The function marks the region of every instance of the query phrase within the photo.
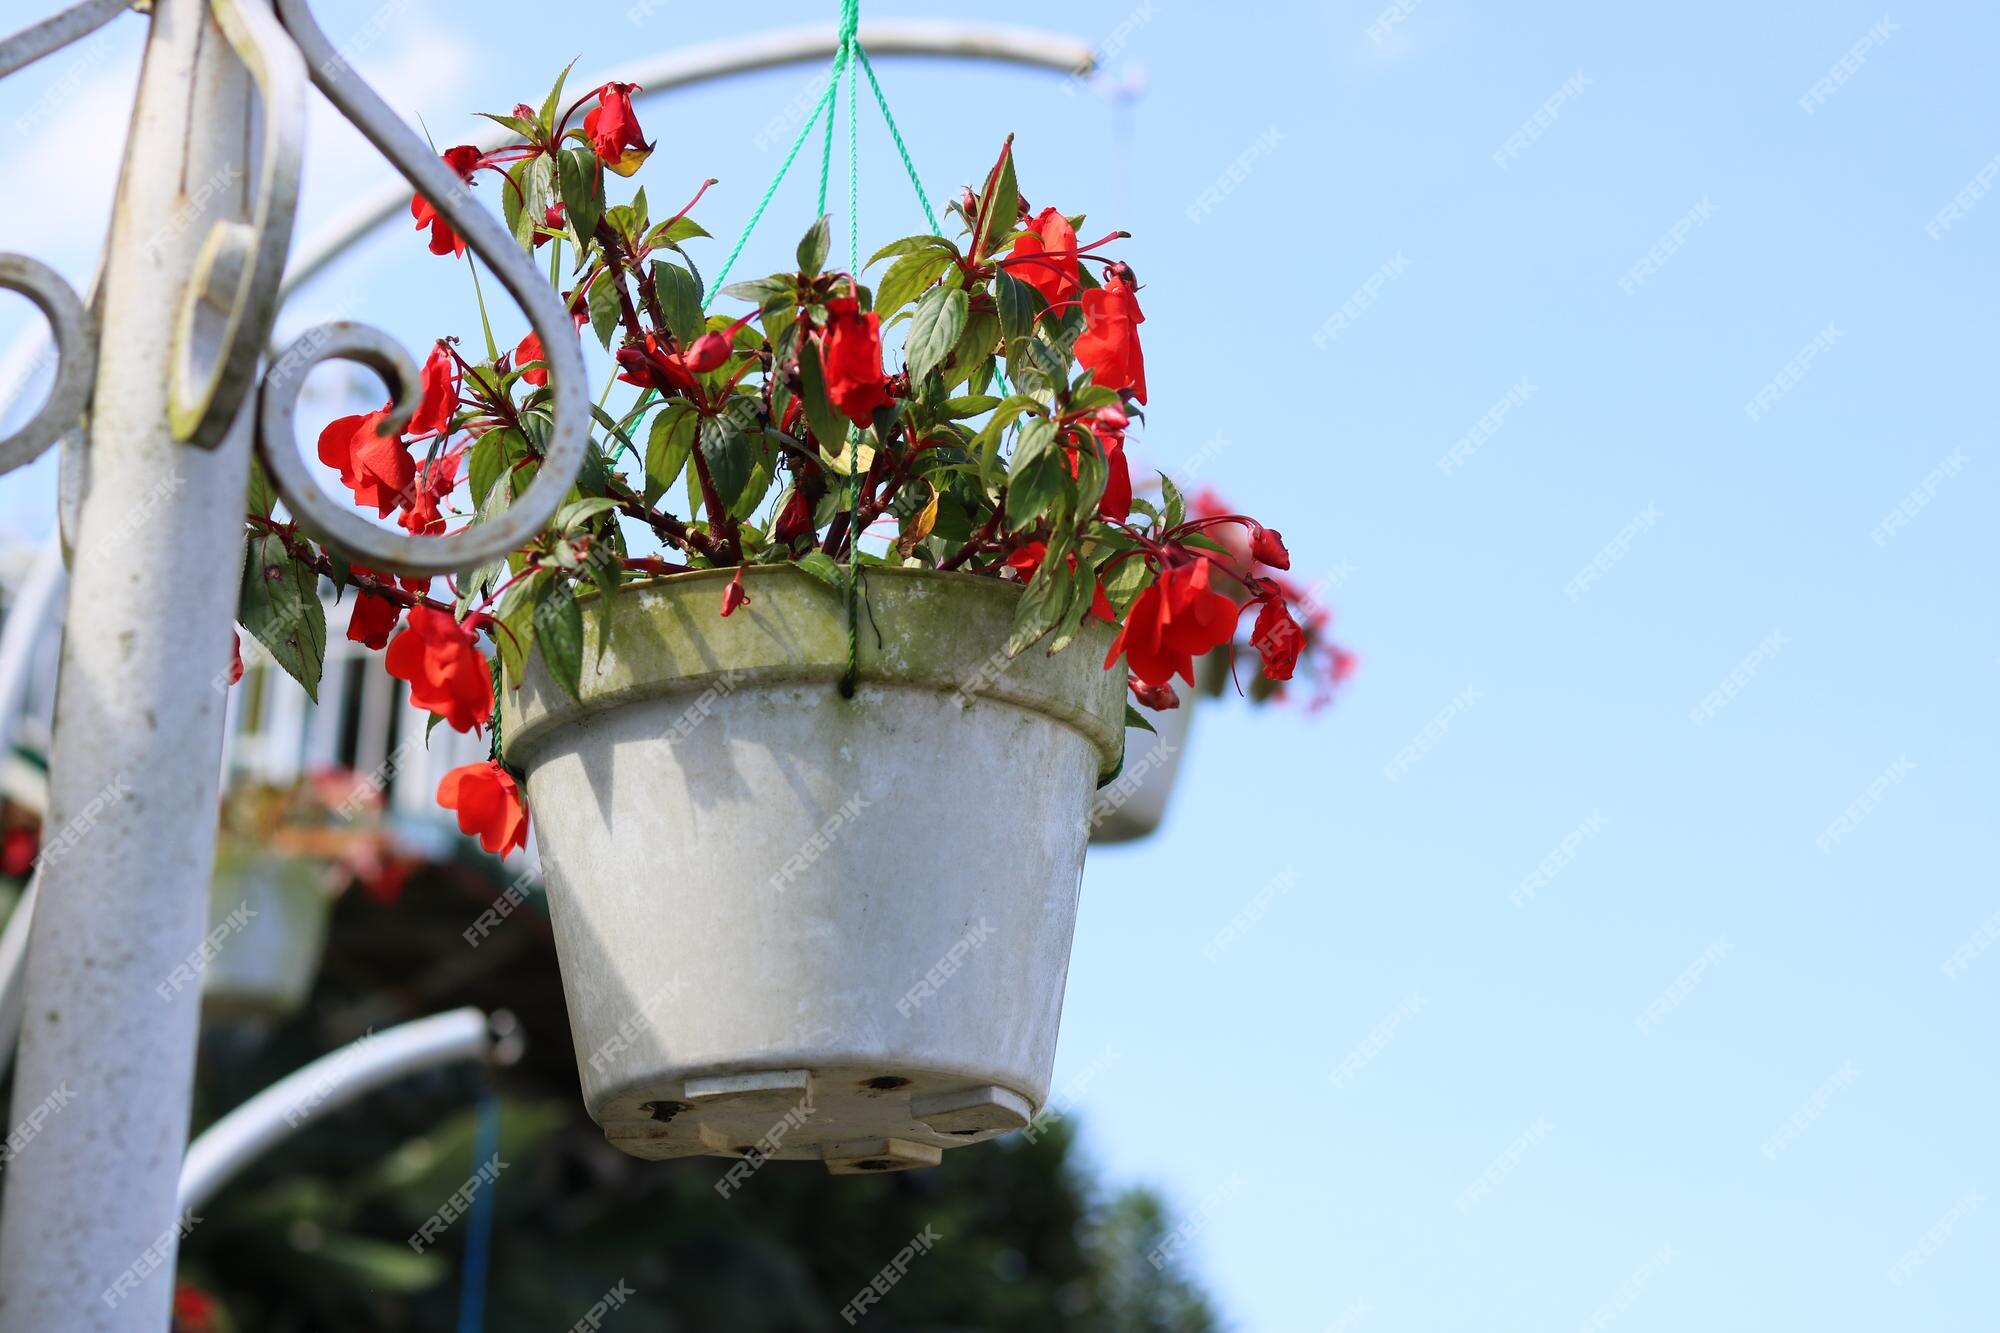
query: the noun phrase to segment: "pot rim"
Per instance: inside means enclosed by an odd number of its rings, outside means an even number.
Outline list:
[[[843,591],[790,562],[689,571],[621,583],[609,604],[596,586],[579,589],[576,599],[585,621],[581,698],[573,698],[549,675],[537,637],[518,683],[501,690],[502,746],[507,761],[525,766],[554,731],[599,712],[651,699],[749,686],[824,683],[834,693],[846,670],[847,624]],[[967,713],[980,704],[1005,704],[1036,712],[1082,733],[1099,751],[1099,777],[1115,774],[1123,761],[1126,677],[1102,666],[1114,630],[1089,619],[1062,652],[1051,656],[1035,645],[1010,660],[1002,652],[1023,586],[986,575],[921,567],[863,566],[858,683],[928,690],[964,698]],[[949,634],[925,636],[913,622],[925,616],[931,590],[943,589],[952,600]],[[721,588],[741,573],[751,599],[726,619],[718,614]],[[619,656],[620,645],[650,629],[652,661],[633,667]],[[613,616],[610,652],[599,648],[599,625],[608,605]]]

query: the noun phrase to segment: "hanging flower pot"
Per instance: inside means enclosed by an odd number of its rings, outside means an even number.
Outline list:
[[[1228,671],[1224,654],[1210,653],[1197,664],[1197,688],[1179,692],[1174,708],[1155,708],[1141,702],[1134,707],[1151,729],[1136,728],[1128,733],[1123,769],[1095,795],[1091,808],[1092,842],[1109,845],[1142,839],[1154,833],[1162,823],[1180,778],[1197,705],[1202,696],[1218,693]]]
[[[1277,534],[1246,514],[1194,515],[1164,478],[1157,503],[1134,495],[1125,443],[1147,397],[1137,275],[1102,252],[1126,233],[1079,242],[1080,216],[1024,200],[1010,142],[933,230],[833,263],[829,216],[805,231],[792,270],[722,286],[742,242],[706,281],[686,250],[708,235],[688,214],[650,217],[643,190],[614,204],[605,187],[638,169],[649,146],[618,84],[499,116],[521,141],[487,155],[460,145],[442,156],[461,181],[491,174],[516,245],[546,246],[580,339],[598,340],[627,391],[564,419],[583,369],[566,325],[520,338],[441,339],[385,406],[327,423],[317,451],[363,509],[486,556],[438,590],[407,541],[371,570],[366,526],[285,486],[298,465],[261,436],[277,487],[304,528],[252,513],[243,623],[309,686],[320,668],[293,628],[322,578],[355,595],[348,636],[380,649],[416,707],[465,732],[497,726],[493,758],[446,773],[437,796],[490,853],[525,847],[533,812],[587,1106],[616,1145],[643,1156],[805,1157],[857,1172],[913,1166],[1029,1122],[1046,1100],[1093,794],[1120,767],[1131,693],[1159,710],[1254,609],[1263,671],[1289,677],[1300,635],[1276,583],[1230,565],[1218,534],[1241,529],[1278,568],[1288,559]],[[415,199],[412,212],[437,255],[457,254],[454,201]],[[804,141],[858,51],[851,26]],[[568,502],[528,521],[551,476]]]
[[[842,696],[849,634],[841,593],[801,570],[772,566],[743,580],[749,600],[725,619],[714,613],[732,572],[685,574],[585,600],[582,687],[572,696],[538,654],[504,704],[505,758],[525,771],[587,1107],[616,1145],[644,1157],[748,1151],[863,1170],[936,1163],[940,1150],[1024,1126],[1047,1098],[1094,787],[1119,762],[1124,682],[1099,666],[1109,630],[1094,630],[1080,652],[1025,658],[988,680],[989,663],[1006,646],[1021,591],[995,580],[910,568],[869,572],[854,697]]]
[[[374,785],[345,770],[324,770],[287,786],[255,783],[238,786],[226,796],[210,897],[209,929],[198,952],[159,987],[163,998],[171,998],[199,982],[204,1019],[221,1022],[288,1017],[302,1009],[318,976],[332,902],[348,884],[357,883],[374,895],[399,882],[405,871],[380,820],[380,795]]]
[[[208,956],[201,974],[201,1000],[205,1018],[218,1021],[287,1017],[301,1010],[319,973],[331,903],[324,863],[306,856],[220,848],[210,894],[209,932],[202,947]]]

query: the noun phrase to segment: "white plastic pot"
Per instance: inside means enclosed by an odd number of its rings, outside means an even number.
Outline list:
[[[320,968],[331,901],[325,887],[324,863],[305,857],[259,853],[220,853],[210,895],[210,929],[202,948],[208,959],[200,971],[204,1018],[227,1021],[248,1018],[281,1018],[297,1013],[305,1004]]]
[[[525,771],[587,1108],[614,1144],[635,1155],[821,1159],[838,1172],[934,1165],[944,1150],[1024,1126],[1047,1100],[1094,787],[1118,765],[1123,725],[1123,676],[1101,669],[1109,632],[1093,624],[1062,654],[1003,655],[1019,588],[990,579],[912,569],[869,570],[860,620],[859,687],[851,701],[838,691],[849,647],[842,594],[790,565],[749,571],[750,602],[725,619],[717,615],[729,570],[682,575],[620,590],[607,608],[587,595],[581,702],[553,682],[538,651],[502,708],[507,758]]]

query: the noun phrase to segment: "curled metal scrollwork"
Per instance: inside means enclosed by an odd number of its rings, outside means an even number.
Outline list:
[[[259,415],[258,447],[280,498],[302,527],[343,556],[375,569],[413,575],[459,571],[491,561],[522,545],[546,528],[574,481],[587,450],[590,406],[580,345],[562,302],[497,218],[475,202],[463,181],[369,88],[319,29],[305,0],[275,0],[279,17],[303,56],[313,83],[441,214],[513,296],[543,344],[553,396],[552,419],[541,467],[529,488],[504,512],[444,537],[415,537],[385,530],[322,492],[301,456],[294,430],[294,410],[308,371],[324,360],[339,358],[367,364],[387,381],[394,405],[384,428],[400,430],[413,413],[419,397],[417,371],[409,356],[384,333],[346,320],[311,328],[276,358],[265,377]]]
[[[305,120],[305,70],[299,53],[267,7],[252,0],[212,0],[212,13],[257,87],[261,113],[261,156],[249,221],[229,219],[214,221],[201,246],[176,325],[168,401],[169,426],[176,440],[211,449],[224,438],[257,379],[259,363],[275,317],[296,210]]]
[[[73,289],[53,269],[23,256],[0,253],[0,288],[23,294],[39,308],[49,324],[55,353],[55,381],[42,408],[19,431],[0,439],[0,474],[30,463],[58,439],[76,427],[88,404],[94,384],[97,350],[95,321]]]
[[[86,36],[133,6],[133,0],[85,0],[67,10],[18,32],[0,42],[0,79]]]
[[[97,348],[95,321],[76,293],[52,268],[24,256],[0,253],[0,289],[15,291],[35,304],[49,324],[55,359],[55,379],[43,407],[20,429],[0,439],[0,474],[25,465],[77,426],[87,408],[94,385]],[[0,79],[90,34],[129,8],[132,0],[85,0],[67,10],[0,40]]]

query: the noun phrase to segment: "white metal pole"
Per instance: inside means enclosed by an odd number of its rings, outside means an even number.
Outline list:
[[[177,1190],[188,1123],[199,1004],[163,1000],[155,989],[202,941],[212,863],[225,700],[215,681],[227,665],[237,592],[252,413],[243,410],[212,452],[175,442],[167,421],[176,317],[209,224],[218,216],[244,217],[250,179],[250,82],[200,0],[156,0],[110,238],[101,327],[111,331],[99,360],[90,427],[90,487],[82,499],[58,695],[41,893],[30,940],[22,1042],[10,1125],[45,1111],[10,1163],[0,1237],[0,1329],[157,1333],[167,1327],[180,1226]]]

